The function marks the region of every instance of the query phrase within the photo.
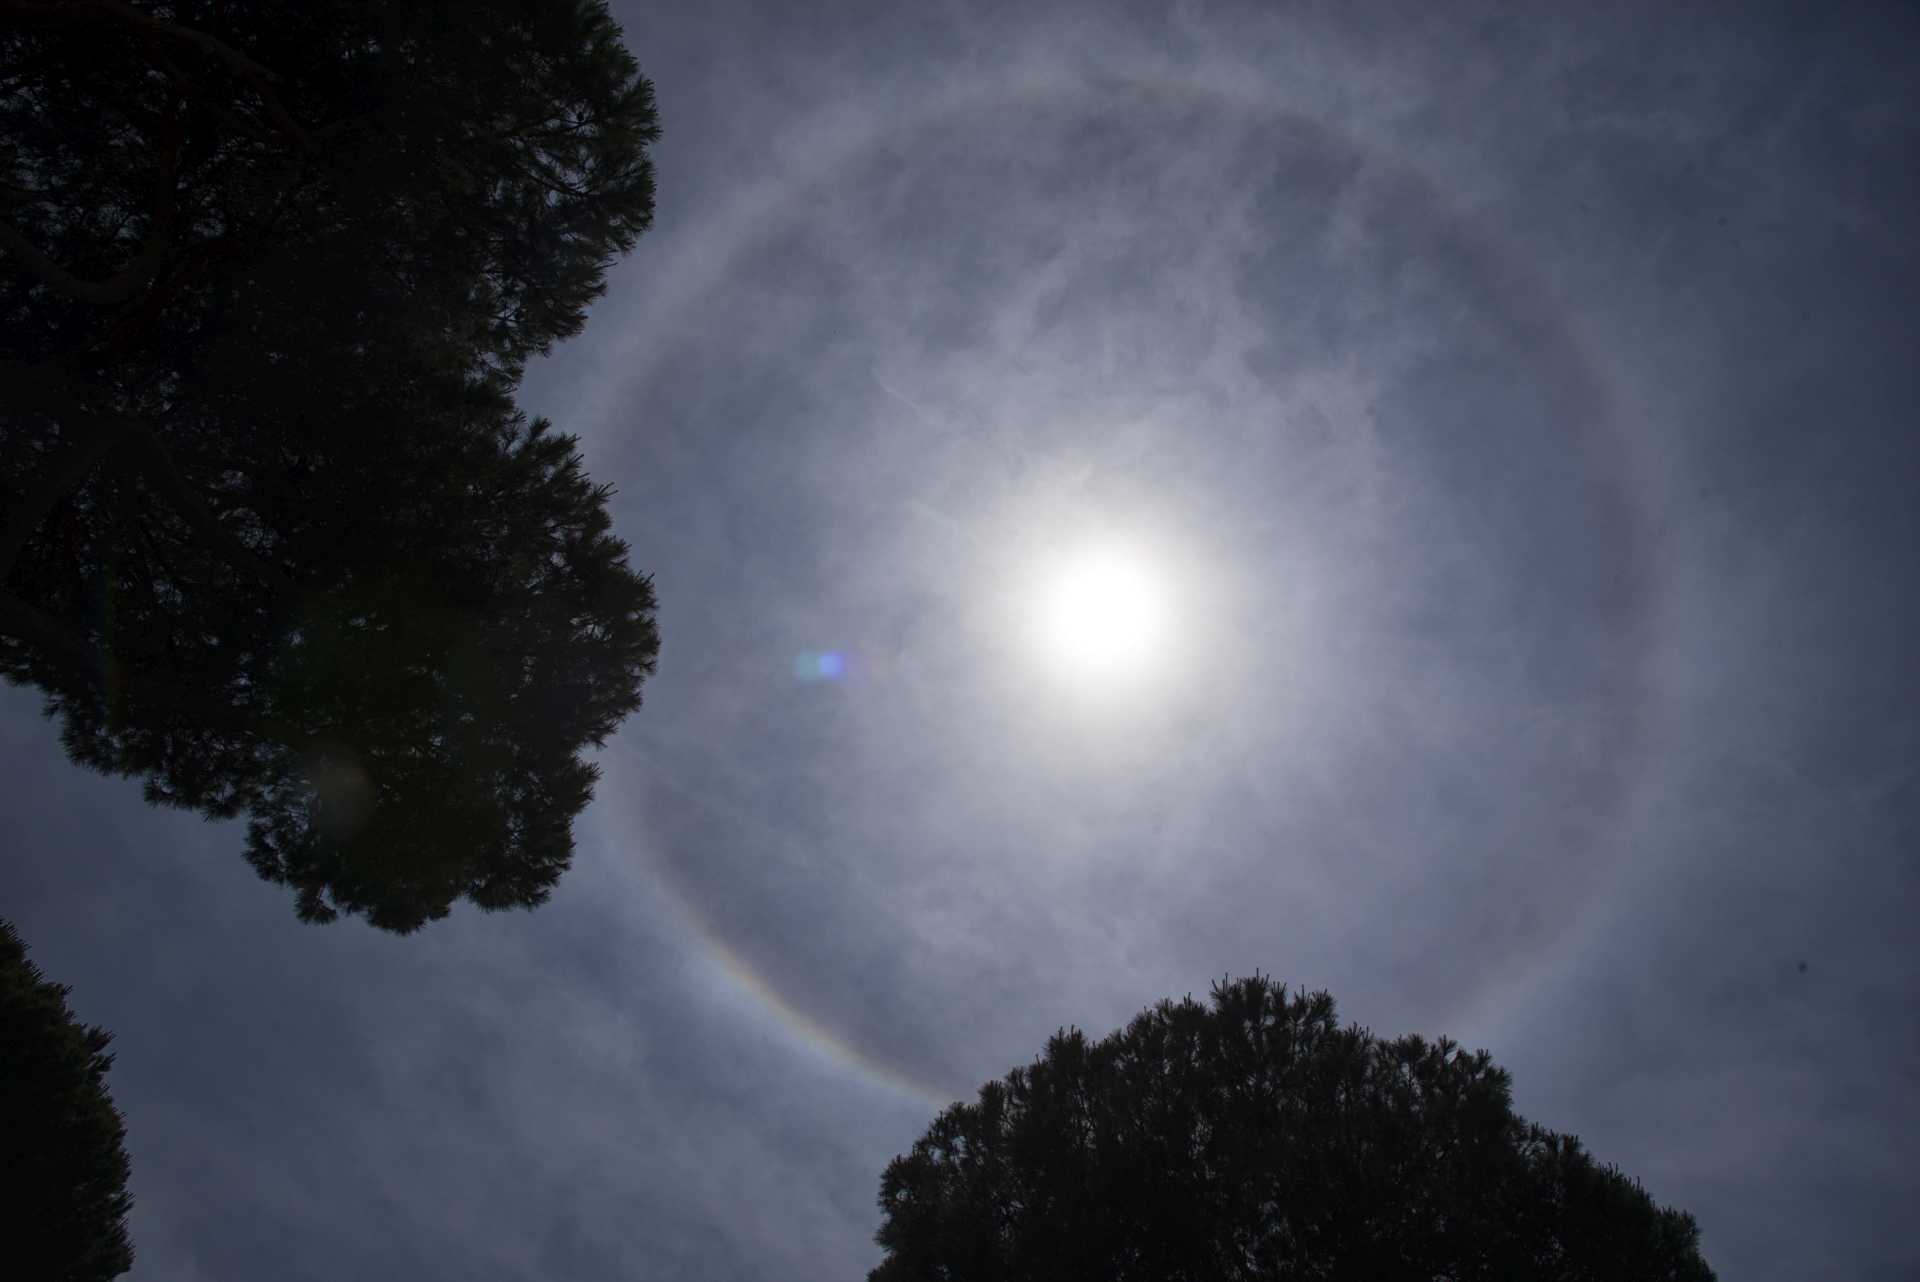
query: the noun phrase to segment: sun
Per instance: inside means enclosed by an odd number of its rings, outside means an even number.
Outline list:
[[[1165,580],[1151,559],[1124,545],[1106,543],[1083,547],[1065,556],[1042,577],[1037,605],[1036,636],[1042,654],[1058,674],[1074,684],[1103,690],[1150,673],[1166,639],[1169,612]]]

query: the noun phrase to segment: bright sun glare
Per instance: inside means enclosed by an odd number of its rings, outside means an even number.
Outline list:
[[[1041,585],[1037,638],[1048,660],[1065,676],[1076,683],[1109,689],[1119,681],[1144,675],[1164,643],[1168,620],[1165,586],[1152,563],[1122,546],[1102,546],[1083,549],[1059,563]]]

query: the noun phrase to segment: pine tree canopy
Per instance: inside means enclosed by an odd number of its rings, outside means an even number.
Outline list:
[[[67,988],[45,981],[12,925],[0,919],[0,1190],[0,1273],[9,1278],[93,1282],[115,1277],[130,1269],[133,1255],[124,1220],[132,1204],[126,1186],[130,1171],[122,1120],[104,1086],[112,1061],[109,1032],[75,1022],[66,1002]]]
[[[1658,1207],[1634,1181],[1588,1156],[1578,1141],[1521,1120],[1511,1110],[1508,1075],[1486,1055],[1412,1035],[1390,1042],[1338,1023],[1328,994],[1296,994],[1258,976],[1215,986],[1210,1004],[1162,1002],[1099,1043],[1073,1030],[1054,1036],[1041,1058],[946,1110],[881,1179],[879,1243],[886,1253],[870,1282],[1041,1282],[1220,1282],[1294,1279],[1711,1282],[1690,1215]]]
[[[573,438],[519,411],[513,398],[527,359],[578,332],[611,264],[651,222],[653,93],[598,0],[498,0],[378,4],[331,0],[140,4],[111,0],[0,0],[0,675],[41,689],[75,761],[143,779],[149,800],[247,820],[247,857],[262,875],[290,887],[306,920],[356,912],[383,929],[414,930],[464,898],[489,909],[541,903],[572,856],[571,821],[591,796],[595,770],[586,757],[636,707],[659,647],[651,582],[633,571]]]

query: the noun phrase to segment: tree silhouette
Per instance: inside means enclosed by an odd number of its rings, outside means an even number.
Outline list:
[[[1613,1168],[1597,1166],[1576,1140],[1522,1121],[1511,1111],[1508,1076],[1485,1055],[1412,1036],[1389,1042],[1338,1024],[1328,994],[1298,995],[1259,977],[1216,985],[1211,1004],[1162,1002],[1097,1044],[1075,1031],[1055,1035],[1040,1060],[982,1088],[977,1103],[955,1103],[882,1177],[878,1241],[887,1254],[870,1279],[1305,1279],[1312,1278],[1709,1280],[1690,1215],[1656,1206],[1640,1187]]]
[[[540,903],[570,859],[572,818],[589,799],[595,771],[583,756],[635,708],[658,649],[651,584],[633,572],[572,439],[513,406],[525,360],[578,331],[611,263],[651,221],[654,100],[602,3],[538,0],[390,5],[325,2],[137,6],[114,0],[0,3],[0,250],[0,674],[44,689],[70,755],[98,769],[144,777],[150,800],[249,819],[248,857],[263,875],[292,886],[309,921],[352,911],[387,929],[412,930],[464,897],[488,909]]]
[[[0,1271],[9,1277],[85,1282],[116,1277],[131,1268],[132,1254],[124,1221],[132,1202],[125,1188],[131,1167],[123,1148],[124,1128],[103,1081],[114,1057],[106,1051],[111,1033],[77,1023],[66,1005],[67,988],[44,981],[12,924],[0,919],[0,1170]]]

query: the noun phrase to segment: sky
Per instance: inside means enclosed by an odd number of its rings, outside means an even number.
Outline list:
[[[1920,1019],[1920,580],[1920,236],[1920,14],[1911,5],[702,3],[614,6],[661,106],[658,215],[577,337],[529,372],[521,403],[575,434],[661,604],[662,656],[641,708],[608,745],[571,871],[537,911],[456,914],[404,939],[350,921],[310,927],[243,863],[241,826],[145,807],[137,787],[68,764],[31,691],[0,689],[0,907],[83,1019],[114,1030],[139,1279],[850,1279],[877,1264],[878,1175],[946,1106],[1033,1056],[1064,1025],[1104,1036],[1147,1005],[1255,971],[1336,996],[1342,1017],[1386,1035],[1449,1035],[1513,1071],[1515,1105],[1698,1216],[1706,1258],[1725,1279],[1920,1279]],[[1154,608],[1135,653],[1062,651],[1047,622],[1086,557],[1105,558]]]

